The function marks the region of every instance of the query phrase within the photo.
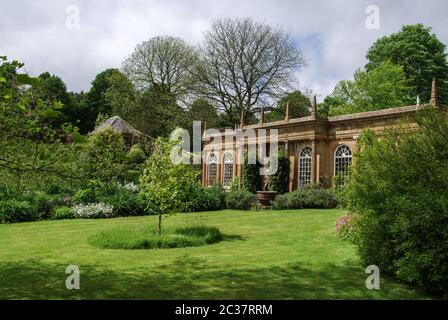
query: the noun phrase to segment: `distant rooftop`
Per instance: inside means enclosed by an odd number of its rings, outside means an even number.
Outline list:
[[[131,125],[124,120],[118,116],[115,116],[108,119],[98,126],[92,133],[98,132],[99,131],[110,127],[114,130],[125,134],[135,134],[139,135],[142,133],[131,126]]]

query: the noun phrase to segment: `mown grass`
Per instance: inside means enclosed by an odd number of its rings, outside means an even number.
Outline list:
[[[144,224],[144,226],[124,227],[104,231],[92,236],[88,240],[89,243],[100,248],[111,249],[121,249],[134,250],[138,249],[173,248],[193,247],[216,243],[222,240],[223,236],[218,228],[206,226],[191,226],[174,229],[164,229],[160,235],[150,227]]]
[[[90,245],[87,239],[102,232],[119,228],[155,228],[157,217],[136,217],[99,220],[76,220],[46,221],[6,225],[0,225],[0,299],[419,299],[430,298],[425,294],[381,276],[381,290],[367,290],[365,284],[367,275],[361,265],[354,246],[338,238],[335,232],[335,220],[346,212],[342,210],[293,210],[289,211],[264,211],[254,212],[226,211],[176,215],[164,220],[164,227],[172,229],[180,228],[193,224],[215,226],[225,235],[225,240],[214,244],[196,247],[167,249],[132,250],[103,249]],[[81,290],[67,290],[65,285],[67,265],[77,265],[80,269]]]

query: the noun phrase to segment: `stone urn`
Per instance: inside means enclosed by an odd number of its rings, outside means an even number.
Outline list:
[[[258,191],[257,194],[258,202],[263,206],[269,206],[271,205],[271,201],[273,201],[278,193],[275,191]]]

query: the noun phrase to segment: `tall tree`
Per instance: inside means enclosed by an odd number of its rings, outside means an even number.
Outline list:
[[[439,41],[435,34],[431,34],[431,28],[426,27],[421,24],[403,26],[400,32],[378,39],[370,49],[367,54],[368,63],[365,70],[370,71],[378,67],[385,61],[390,61],[395,64],[402,66],[406,77],[411,80],[411,93],[415,98],[418,94],[422,101],[430,101],[430,96],[432,79],[435,78],[439,80],[439,85],[440,101],[444,104],[448,104],[448,64],[445,44]]]
[[[73,162],[69,162],[75,145],[61,143],[63,138],[70,133],[75,133],[70,126],[63,126],[64,132],[52,128],[50,124],[60,116],[60,111],[63,106],[61,102],[55,101],[53,97],[48,101],[37,95],[35,91],[39,88],[41,79],[31,77],[19,71],[24,65],[16,61],[9,62],[6,57],[0,57],[0,181],[4,182],[6,175],[12,176],[19,186],[23,176],[38,175],[40,180],[50,176],[67,177],[75,177],[77,173]]]
[[[187,117],[190,122],[195,121],[199,121],[206,122],[208,128],[213,128],[217,126],[219,122],[219,116],[216,109],[207,99],[199,98],[194,101],[189,108],[187,113]]]
[[[327,116],[332,116],[397,107],[415,102],[414,98],[409,96],[410,87],[409,82],[406,78],[402,67],[395,65],[390,62],[384,62],[375,69],[368,72],[364,70],[358,70],[354,76],[354,80],[342,80],[336,86],[332,94],[327,97],[321,105],[319,109],[319,114]]]
[[[224,19],[215,21],[210,30],[204,33],[204,41],[199,50],[200,59],[195,69],[196,89],[199,94],[213,102],[228,115],[228,125],[233,126],[243,120],[247,120],[255,111],[256,105],[273,105],[291,86],[294,80],[294,75],[305,63],[301,53],[289,35],[282,30],[264,23],[256,22],[249,18]]]
[[[111,115],[117,115],[129,122],[131,125],[135,126],[139,124],[140,112],[141,111],[138,105],[138,101],[139,97],[132,82],[127,77],[127,76],[120,72],[115,72],[108,77],[108,87],[104,94],[106,104],[110,107],[110,111]]]
[[[286,108],[289,103],[290,118],[297,118],[307,116],[310,114],[310,97],[308,97],[299,91],[295,91],[286,95],[278,102],[276,107],[270,112],[266,114],[266,121],[275,121],[284,119],[286,114]]]
[[[61,78],[55,75],[51,75],[49,72],[45,72],[39,75],[37,84],[32,87],[32,92],[35,98],[52,103],[58,102],[62,103],[62,108],[59,110],[60,116],[52,120],[52,126],[58,127],[66,122],[76,124],[77,105],[70,94],[67,91],[66,85]]]
[[[141,95],[139,104],[140,116],[145,119],[144,127],[139,130],[152,137],[167,137],[178,127],[185,127],[186,123],[186,111],[177,104],[175,95],[170,92],[168,87],[163,85],[153,85]]]
[[[192,84],[191,75],[191,70],[194,65],[197,56],[193,47],[189,45],[181,39],[169,36],[156,37],[137,45],[134,51],[123,63],[122,67],[123,71],[135,85],[138,91],[143,92],[156,85],[161,86],[177,99],[182,99],[188,94]]]
[[[86,109],[84,110],[85,116],[82,124],[80,124],[80,129],[82,128],[81,132],[86,133],[94,129],[96,119],[100,113],[104,115],[112,115],[112,107],[106,98],[106,93],[110,87],[110,77],[117,74],[120,74],[120,70],[111,68],[113,69],[107,69],[96,76],[92,83],[92,87],[86,96]]]

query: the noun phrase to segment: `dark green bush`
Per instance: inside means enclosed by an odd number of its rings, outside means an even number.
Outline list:
[[[357,154],[349,191],[350,206],[359,216],[358,231],[360,255],[365,265],[375,264],[384,272],[424,289],[441,293],[448,294],[448,150],[447,146],[448,132],[448,115],[433,109],[424,109],[417,114],[417,126],[412,133],[401,134],[406,127],[391,130],[379,141],[372,132],[365,133],[360,140],[361,153]]]
[[[126,158],[127,149],[121,133],[115,131],[111,128],[105,128],[97,130],[94,134],[89,136],[89,141],[85,148],[87,161],[84,166],[85,173],[89,178],[108,183],[115,180],[123,180],[126,169]]]
[[[229,209],[246,210],[250,210],[257,202],[256,195],[253,194],[247,191],[231,191],[226,195],[225,199],[226,207]]]
[[[93,188],[88,188],[84,189],[81,189],[76,192],[72,199],[73,202],[77,204],[84,204],[93,203],[97,202],[98,196],[98,192]]]
[[[127,190],[122,189],[122,190],[110,196],[98,197],[99,201],[106,204],[113,206],[113,210],[114,216],[139,216],[146,215],[146,204],[143,198],[139,194],[133,193]]]
[[[139,164],[143,163],[146,159],[146,154],[144,150],[138,145],[134,145],[127,154],[128,162],[132,164]]]
[[[258,160],[257,155],[249,154],[247,151],[244,157],[244,162],[242,168],[242,184],[243,190],[247,191],[251,193],[255,193],[262,190],[262,177],[259,170],[260,170],[261,166]]]
[[[116,183],[110,183],[106,184],[98,181],[92,181],[88,184],[87,188],[78,190],[73,197],[73,203],[80,204],[102,203],[113,206],[113,216],[139,216],[148,214],[147,207],[147,199],[144,199],[142,195],[136,192],[133,192]]]
[[[62,195],[53,195],[41,193],[36,193],[24,197],[25,199],[34,204],[37,208],[40,219],[49,219],[54,209],[58,206],[66,205],[70,205],[71,202],[69,198]]]
[[[290,162],[287,153],[284,148],[280,148],[278,152],[274,153],[271,157],[270,166],[271,173],[272,171],[273,173],[276,168],[276,172],[269,176],[269,191],[276,191],[280,194],[286,193],[288,190],[288,186],[290,171]]]
[[[34,221],[39,218],[39,209],[36,205],[31,202],[27,201],[22,201],[14,199],[10,199],[6,200],[0,200],[0,223],[12,223],[21,222]]]
[[[195,198],[192,202],[191,207],[189,211],[194,212],[209,211],[220,210],[225,207],[224,198],[225,200],[225,193],[222,189],[220,185],[215,185],[208,188],[203,188],[199,189],[195,196]]]
[[[71,208],[66,206],[61,206],[55,208],[52,213],[51,218],[56,220],[65,219],[72,219],[74,216]]]
[[[337,207],[338,203],[338,199],[334,192],[330,190],[324,189],[317,185],[308,185],[304,187],[291,192],[284,195],[278,195],[272,203],[272,207],[275,209],[301,209],[308,208],[325,209],[329,209]]]

